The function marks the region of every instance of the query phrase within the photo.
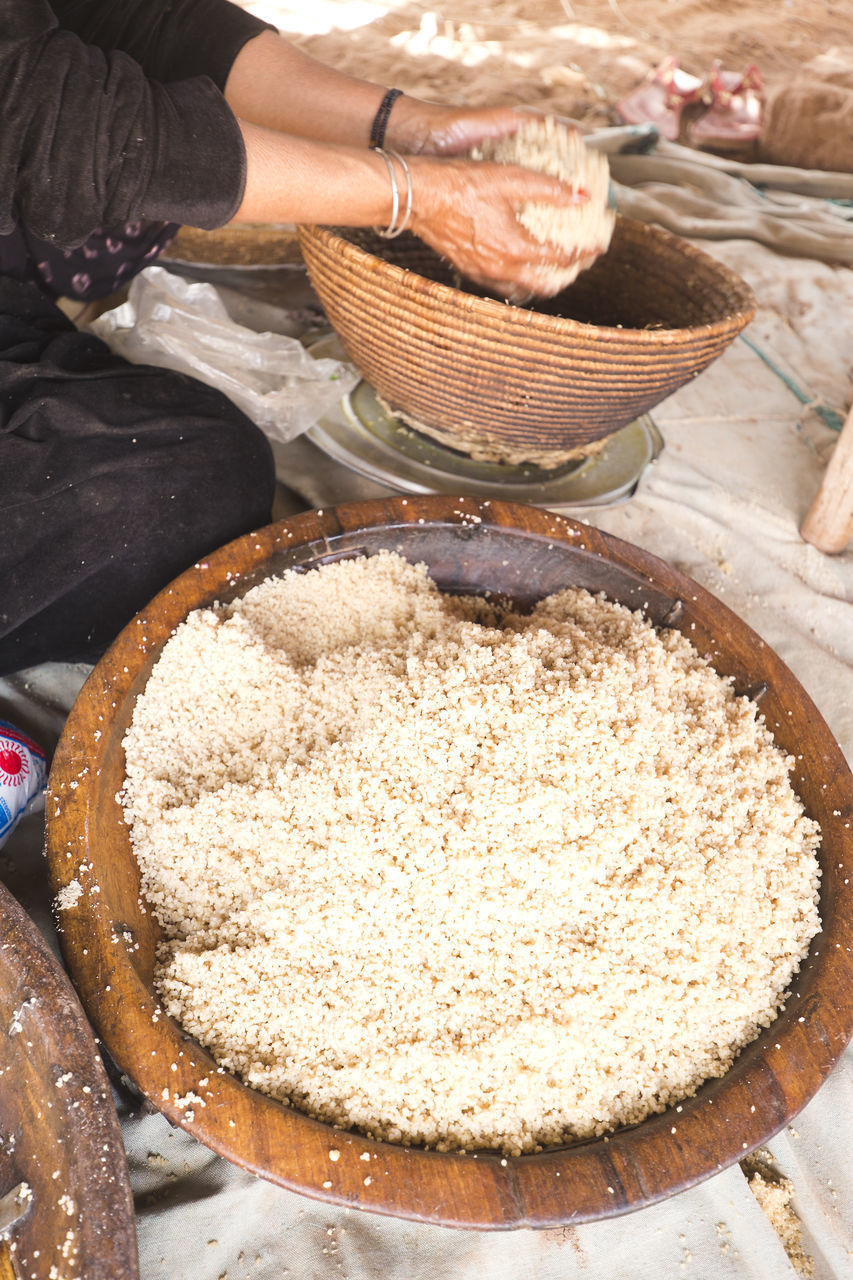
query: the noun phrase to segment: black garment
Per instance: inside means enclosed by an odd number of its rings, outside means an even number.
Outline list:
[[[0,275],[35,283],[52,298],[65,297],[82,301],[107,298],[145,267],[174,239],[180,227],[171,223],[132,223],[104,232],[97,232],[76,250],[63,249],[34,237],[20,225],[10,235],[0,236]]]
[[[0,674],[48,660],[95,660],[127,621],[165,584],[200,557],[233,538],[268,522],[274,487],[272,453],[262,433],[219,392],[169,370],[127,364],[93,336],[78,332],[35,285],[0,279]]]
[[[250,38],[271,27],[223,0],[0,0],[0,235],[9,234],[19,222],[33,235],[67,249],[81,245],[99,228],[139,221],[177,222],[210,229],[228,222],[239,206],[245,182],[245,149],[239,127],[221,92],[235,56]]]
[[[219,90],[223,90],[234,58],[246,41],[264,29],[277,30],[272,25],[252,16],[229,0],[48,0],[62,28],[72,31],[86,43],[98,46],[106,55],[119,49],[139,63],[148,76],[162,82],[178,81],[202,75],[212,79]]]

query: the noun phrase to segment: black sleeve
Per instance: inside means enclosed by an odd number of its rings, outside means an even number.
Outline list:
[[[19,221],[37,236],[69,249],[81,243],[98,228],[141,219],[175,221],[210,229],[225,224],[239,208],[245,181],[245,148],[236,119],[212,79],[202,76],[165,83],[147,77],[139,63],[123,51],[109,53],[60,28],[48,0],[0,0],[0,234],[9,233]],[[116,0],[100,4],[104,11],[123,8]]]
[[[263,30],[276,28],[249,14],[229,0],[50,0],[61,27],[74,32],[86,43],[97,46],[106,54],[120,49],[138,62],[149,77],[165,82],[207,75],[222,90],[234,59],[244,44]]]

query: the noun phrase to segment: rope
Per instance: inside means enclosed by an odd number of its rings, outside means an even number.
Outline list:
[[[836,432],[840,432],[844,423],[844,415],[835,410],[820,399],[808,395],[792,378],[779,368],[770,356],[746,336],[741,333],[740,338],[784,383],[788,388],[805,407],[813,409],[828,428]]]

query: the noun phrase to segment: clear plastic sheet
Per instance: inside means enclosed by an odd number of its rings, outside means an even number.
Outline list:
[[[95,320],[89,328],[116,353],[132,362],[152,364],[186,373],[223,392],[273,440],[288,443],[312,427],[327,410],[356,385],[357,377],[349,365],[329,358],[314,359],[297,338],[287,334],[287,313],[281,312],[280,332],[271,331],[276,316],[266,315],[271,329],[260,333],[232,318],[220,294],[212,284],[191,282],[154,265],[134,279],[126,302]]]

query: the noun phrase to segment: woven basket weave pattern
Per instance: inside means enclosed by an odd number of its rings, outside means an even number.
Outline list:
[[[567,455],[622,428],[700,372],[726,348],[755,312],[750,288],[724,266],[671,233],[620,218],[610,251],[563,293],[541,309],[518,308],[455,286],[452,269],[413,235],[388,243],[368,232],[312,227],[300,228],[301,243],[310,278],[343,345],[358,370],[395,412],[426,432],[454,438],[464,453],[485,444],[508,461],[531,459],[557,466]]]

